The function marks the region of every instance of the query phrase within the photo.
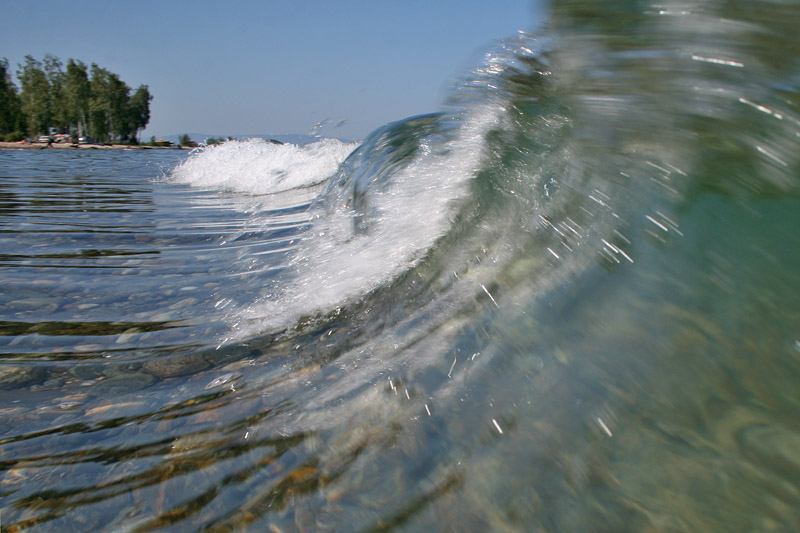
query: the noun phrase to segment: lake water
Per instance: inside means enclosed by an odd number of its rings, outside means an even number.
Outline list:
[[[0,151],[0,515],[3,531],[314,531],[795,531],[800,525],[800,70],[800,10],[794,3],[713,4],[562,1],[553,5],[553,24],[536,34],[520,33],[488,50],[482,62],[457,83],[440,113],[388,123],[359,144],[327,139],[304,146],[239,140],[198,151]]]

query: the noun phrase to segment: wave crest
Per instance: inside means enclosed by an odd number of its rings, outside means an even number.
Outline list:
[[[325,139],[306,145],[280,144],[262,139],[251,139],[244,141],[232,140],[219,145],[204,147],[195,151],[180,165],[173,170],[171,176],[175,181],[193,186],[253,194],[272,194],[315,185],[324,181],[335,173],[340,163],[357,147],[358,143],[340,141],[335,139]]]

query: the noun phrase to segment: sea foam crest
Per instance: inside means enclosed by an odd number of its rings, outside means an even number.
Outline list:
[[[232,140],[219,145],[204,147],[195,151],[181,164],[172,171],[171,178],[177,182],[199,187],[254,194],[271,194],[314,185],[323,182],[335,173],[340,164],[359,144],[331,139],[325,139],[306,145],[280,144],[260,139],[252,139],[244,141]]]
[[[450,118],[459,122],[457,132],[450,138],[420,139],[420,150],[406,166],[391,173],[390,178],[382,187],[371,187],[367,192],[372,211],[377,214],[364,234],[354,230],[355,210],[337,197],[329,206],[314,213],[310,230],[303,239],[291,264],[291,278],[286,285],[271,288],[259,301],[237,317],[237,338],[288,328],[301,317],[326,312],[349,303],[388,282],[417,263],[439,238],[447,232],[452,220],[454,203],[470,194],[467,184],[474,176],[480,165],[486,132],[497,124],[500,108],[491,103]],[[381,163],[368,170],[373,173],[379,172]]]

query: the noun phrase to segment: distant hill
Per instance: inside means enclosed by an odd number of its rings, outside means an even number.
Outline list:
[[[211,137],[223,138],[232,137],[238,140],[245,140],[253,138],[274,139],[286,143],[301,145],[308,144],[319,140],[319,137],[306,134],[248,134],[244,135],[240,134],[220,134],[198,133],[188,133],[191,140],[198,143],[202,143],[207,139]],[[177,143],[179,142],[180,138],[183,134],[175,134],[165,136],[160,138]],[[339,139],[345,141],[350,141],[353,139]]]

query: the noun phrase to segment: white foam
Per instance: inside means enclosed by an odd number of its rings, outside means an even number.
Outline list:
[[[245,141],[229,141],[222,144],[198,149],[172,171],[171,178],[177,182],[199,187],[255,194],[270,194],[313,185],[323,182],[335,173],[341,162],[357,147],[359,143],[347,143],[333,139],[323,139],[318,142],[301,146],[292,144],[278,144],[260,139],[252,139]]]
[[[444,146],[423,146],[410,164],[392,176],[390,186],[371,192],[369,203],[379,214],[377,220],[371,220],[367,234],[353,234],[353,210],[340,204],[333,212],[325,211],[317,214],[292,263],[292,280],[277,291],[267,295],[247,310],[239,323],[239,334],[248,335],[292,326],[302,316],[329,312],[354,300],[381,286],[413,266],[450,227],[455,202],[469,193],[466,184],[474,177],[479,166],[486,130],[497,124],[500,111],[487,106],[470,116],[461,118],[462,123],[454,139],[443,141]]]

